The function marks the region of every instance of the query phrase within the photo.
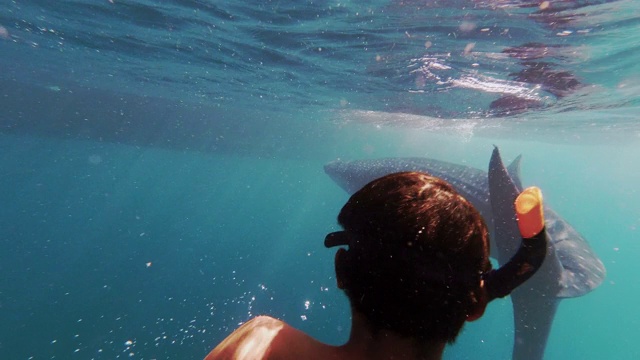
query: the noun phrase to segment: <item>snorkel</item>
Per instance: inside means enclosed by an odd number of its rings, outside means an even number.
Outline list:
[[[516,199],[514,204],[518,226],[522,239],[519,249],[509,261],[499,268],[483,274],[482,279],[490,301],[497,298],[505,297],[535,274],[541,266],[547,253],[548,240],[545,227],[542,200],[542,193],[538,187],[530,187],[521,192]]]

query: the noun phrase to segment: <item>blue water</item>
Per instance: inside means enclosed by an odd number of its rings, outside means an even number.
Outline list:
[[[329,160],[405,156],[423,156],[485,169],[494,143],[508,161],[523,153],[523,182],[541,186],[549,204],[583,234],[607,268],[607,279],[594,293],[561,302],[547,348],[546,359],[640,359],[635,339],[640,322],[637,306],[640,211],[639,191],[640,114],[640,10],[637,1],[551,1],[549,8],[525,1],[329,1],[297,2],[243,1],[222,3],[210,1],[2,0],[0,18],[0,359],[199,359],[239,324],[260,313],[279,317],[323,341],[338,345],[347,339],[350,324],[347,298],[335,287],[332,252],[321,245],[325,234],[337,229],[335,216],[348,197],[322,170]],[[494,301],[481,321],[468,324],[456,344],[447,349],[445,359],[509,359],[514,339],[510,299]],[[516,99],[517,107],[495,106],[499,99]]]

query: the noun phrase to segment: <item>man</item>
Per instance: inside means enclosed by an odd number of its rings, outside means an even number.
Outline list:
[[[324,241],[327,247],[347,245],[336,252],[335,265],[338,287],[344,290],[350,301],[352,312],[352,324],[350,336],[346,344],[339,346],[324,344],[279,320],[265,316],[256,317],[240,327],[218,345],[205,359],[328,359],[441,359],[446,344],[454,342],[465,322],[480,319],[490,299],[505,296],[534,273],[544,258],[546,247],[540,194],[538,190],[527,189],[516,204],[519,214],[519,226],[525,238],[521,248],[511,261],[498,271],[490,270],[488,231],[478,211],[445,181],[422,173],[405,172],[388,175],[373,181],[351,196],[339,214],[338,221],[344,230],[329,234]]]

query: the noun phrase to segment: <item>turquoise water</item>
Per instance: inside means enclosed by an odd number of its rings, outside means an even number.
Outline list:
[[[337,229],[335,217],[348,196],[322,171],[328,161],[398,156],[421,156],[486,169],[493,144],[499,145],[506,162],[523,153],[523,184],[542,186],[547,202],[583,235],[608,269],[604,283],[590,294],[561,302],[547,346],[546,359],[640,359],[634,340],[640,320],[637,309],[640,206],[638,158],[640,154],[639,98],[640,13],[637,1],[593,2],[552,2],[546,12],[522,2],[451,1],[443,3],[394,1],[285,3],[262,1],[217,3],[202,1],[31,1],[4,1],[0,16],[0,273],[0,359],[199,359],[239,324],[260,313],[280,318],[324,341],[338,345],[346,340],[350,324],[347,300],[335,287],[332,250],[323,248],[324,234]],[[460,339],[444,353],[446,359],[509,359],[513,342],[513,319],[509,298],[492,303],[483,319],[467,325]],[[511,98],[525,107],[496,106],[496,100]]]

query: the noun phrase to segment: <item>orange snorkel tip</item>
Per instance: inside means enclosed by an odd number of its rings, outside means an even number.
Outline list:
[[[530,187],[522,191],[515,201],[515,206],[518,225],[522,238],[531,238],[541,232],[544,227],[543,199],[541,190],[536,186]]]

